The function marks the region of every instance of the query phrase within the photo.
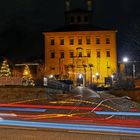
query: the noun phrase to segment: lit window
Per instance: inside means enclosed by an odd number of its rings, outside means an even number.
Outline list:
[[[55,40],[54,39],[50,39],[50,45],[55,45]]]
[[[64,52],[60,52],[60,57],[63,58],[64,58]]]
[[[82,57],[82,52],[79,52],[78,55],[78,57]]]
[[[91,42],[90,37],[86,37],[86,44],[90,44]]]
[[[81,45],[82,43],[82,38],[80,36],[78,39],[78,45]]]
[[[51,70],[55,70],[55,67],[51,67]]]
[[[70,54],[70,58],[74,58],[74,52],[71,51]]]
[[[50,56],[51,58],[55,58],[55,52],[51,52]]]
[[[106,51],[106,57],[110,57],[110,51]]]
[[[106,38],[106,44],[110,44],[110,38]]]
[[[62,37],[60,40],[60,45],[64,45],[64,39]]]
[[[74,38],[70,38],[70,45],[74,45]]]
[[[96,38],[96,44],[100,44],[100,38]]]
[[[87,50],[87,57],[91,57],[91,50]]]
[[[100,51],[97,51],[97,58],[98,58],[102,57],[100,55]]]

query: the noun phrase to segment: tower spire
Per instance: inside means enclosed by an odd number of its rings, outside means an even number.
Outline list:
[[[65,11],[68,11],[66,12],[70,11],[70,0],[65,0]]]
[[[88,11],[92,11],[93,10],[92,5],[93,7],[93,0],[86,0],[87,9]]]

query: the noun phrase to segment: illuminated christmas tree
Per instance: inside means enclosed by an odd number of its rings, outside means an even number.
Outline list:
[[[25,67],[23,73],[22,80],[23,78],[23,84],[26,85],[30,85],[34,86],[35,84],[31,74],[30,69],[28,65],[25,65]]]
[[[11,77],[11,72],[9,66],[9,65],[6,59],[5,59],[2,64],[0,72],[0,77]]]

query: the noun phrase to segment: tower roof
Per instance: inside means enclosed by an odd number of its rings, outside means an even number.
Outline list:
[[[92,22],[92,0],[86,0],[86,2],[87,8],[85,9],[78,8],[71,10],[70,7],[70,0],[65,0],[65,23],[68,24],[88,24]]]
[[[90,12],[85,9],[79,8],[75,8],[77,9],[70,10],[69,13],[83,13]]]

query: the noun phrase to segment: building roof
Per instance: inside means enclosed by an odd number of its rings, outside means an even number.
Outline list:
[[[89,24],[67,24],[69,25],[65,25],[61,27],[51,30],[47,31],[48,32],[65,32],[80,31],[117,31],[114,29],[107,29],[100,27]]]

